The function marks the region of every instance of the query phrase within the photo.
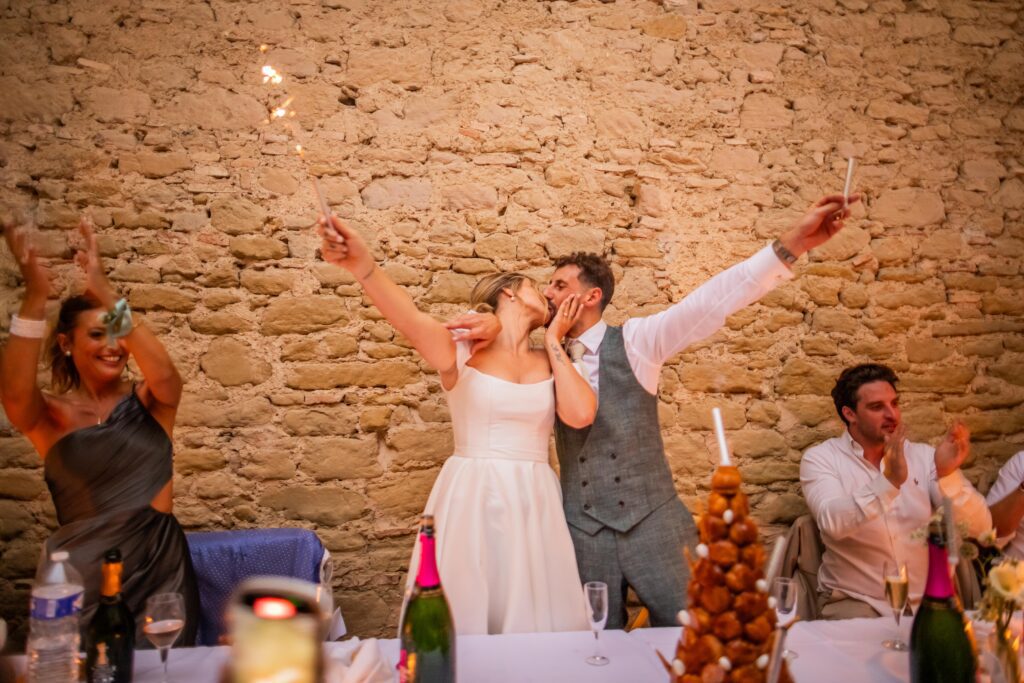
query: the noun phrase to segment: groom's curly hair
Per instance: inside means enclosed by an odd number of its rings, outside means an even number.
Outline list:
[[[579,270],[579,279],[588,286],[600,288],[602,293],[601,304],[601,311],[605,309],[610,302],[614,293],[615,283],[610,264],[601,256],[595,253],[575,252],[566,256],[560,257],[554,261],[555,269],[570,265],[576,266]]]

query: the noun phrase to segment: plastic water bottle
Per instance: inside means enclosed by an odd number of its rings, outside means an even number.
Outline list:
[[[31,594],[29,639],[27,643],[28,683],[63,683],[79,681],[79,615],[82,607],[84,591],[82,577],[68,561],[69,555],[65,550],[51,553],[49,560],[39,567]]]

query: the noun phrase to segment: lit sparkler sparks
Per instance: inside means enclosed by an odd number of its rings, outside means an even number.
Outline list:
[[[283,82],[283,78],[272,65],[264,65],[262,68],[263,80],[262,78],[264,84],[271,83],[275,85],[279,85]]]
[[[276,120],[284,120],[295,140],[294,149],[299,158],[305,162],[305,150],[299,139],[299,132],[295,120],[290,120],[297,115],[292,106],[295,98],[286,94],[284,101],[269,110],[269,117],[264,120],[264,124],[269,124]],[[261,69],[263,85],[278,86],[284,84],[284,77],[275,67],[269,64],[264,64]],[[312,185],[322,213],[326,217],[331,216],[332,212],[317,178],[311,174]],[[264,54],[270,49],[265,43],[259,46],[260,52]]]

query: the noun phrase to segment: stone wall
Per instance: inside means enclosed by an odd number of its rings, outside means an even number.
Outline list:
[[[799,276],[664,367],[660,397],[668,450],[680,494],[699,509],[711,462],[710,406],[720,405],[759,519],[777,530],[804,510],[797,481],[801,450],[839,430],[827,393],[840,367],[871,359],[899,370],[912,437],[932,440],[957,416],[975,433],[969,476],[985,486],[1001,462],[1024,443],[1024,301],[1020,259],[1024,246],[1024,57],[1020,0],[969,2],[965,0],[638,0],[555,2],[520,0],[265,0],[254,2],[167,0],[0,0],[0,208],[34,214],[44,254],[56,260],[63,295],[76,279],[67,257],[77,215],[91,210],[111,277],[163,338],[188,382],[176,429],[176,515],[192,530],[296,525],[316,530],[334,556],[336,594],[354,634],[392,634],[414,519],[453,440],[439,381],[363,297],[346,274],[317,260],[309,173],[320,175],[334,209],[370,239],[387,271],[438,317],[459,312],[476,277],[500,269],[523,269],[544,279],[550,258],[578,248],[610,253],[620,284],[609,319],[659,311],[726,266],[755,252],[822,193],[841,190],[848,154],[862,160],[856,186],[868,194],[841,236],[798,265]],[[0,439],[0,614],[20,624],[41,539],[56,525],[37,455],[6,423]],[[279,68],[295,101],[294,127],[260,124],[282,90],[261,85],[259,71],[265,60]],[[0,315],[5,322],[22,293],[11,260],[4,256]],[[307,149],[304,161],[290,152],[297,141]]]

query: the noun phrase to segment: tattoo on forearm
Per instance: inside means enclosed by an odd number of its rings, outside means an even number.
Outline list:
[[[565,355],[564,351],[560,345],[553,342],[548,345],[550,349],[554,355],[554,359],[560,364],[564,366],[565,364]]]

